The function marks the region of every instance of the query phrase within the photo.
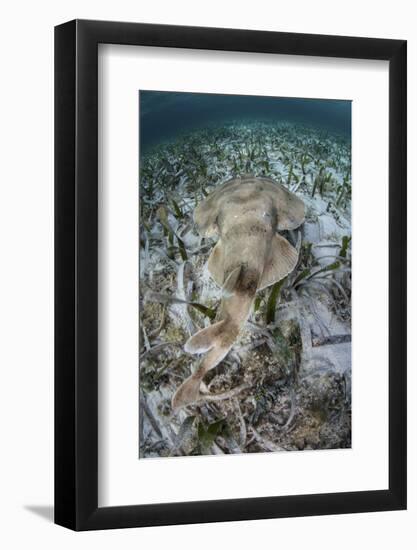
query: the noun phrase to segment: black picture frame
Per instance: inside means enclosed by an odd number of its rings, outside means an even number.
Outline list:
[[[79,20],[75,20],[55,27],[55,523],[76,530],[86,530],[269,518],[396,510],[406,509],[406,111],[406,40],[394,40],[241,30]],[[112,507],[98,507],[98,352],[97,347],[98,323],[98,43],[197,49],[381,60],[389,61],[389,488],[385,490],[254,498]]]

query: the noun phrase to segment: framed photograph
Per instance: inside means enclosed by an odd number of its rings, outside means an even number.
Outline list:
[[[55,523],[76,530],[84,530],[406,509],[406,41],[396,40],[76,20],[55,27]]]

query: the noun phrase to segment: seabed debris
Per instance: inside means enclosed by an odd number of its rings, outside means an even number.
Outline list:
[[[140,389],[139,454],[140,458],[318,449],[349,448],[351,444],[351,166],[350,141],[342,136],[306,126],[287,123],[237,123],[191,132],[174,141],[159,145],[140,157]],[[252,313],[240,337],[223,361],[207,374],[201,387],[204,399],[173,414],[171,400],[176,388],[198,367],[199,357],[185,353],[183,346],[189,337],[213,322],[222,293],[208,272],[207,261],[216,240],[200,237],[193,222],[193,210],[213,189],[227,180],[247,173],[274,179],[302,199],[306,208],[306,220],[300,228],[282,233],[299,252],[298,265],[285,279],[257,293]]]

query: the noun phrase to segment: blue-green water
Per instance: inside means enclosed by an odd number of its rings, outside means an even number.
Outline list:
[[[256,121],[273,123],[286,122],[302,124],[333,132],[351,139],[351,101],[345,100],[290,98],[255,96],[149,91],[139,91],[140,111],[140,143],[142,153],[161,143],[173,140],[188,131],[225,125],[232,122],[252,122]]]

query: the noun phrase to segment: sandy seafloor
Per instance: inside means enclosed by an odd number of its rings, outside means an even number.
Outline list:
[[[222,127],[190,132],[173,141],[158,146],[142,155],[140,166],[140,369],[139,400],[140,410],[139,457],[155,457],[344,448],[351,447],[351,158],[349,139],[320,129],[288,123],[277,124],[233,122]],[[187,354],[182,347],[189,336],[210,323],[221,298],[221,290],[210,277],[206,264],[215,240],[200,238],[192,220],[194,207],[217,186],[229,179],[247,173],[269,177],[298,195],[306,204],[306,221],[298,230],[282,233],[299,251],[299,264],[281,285],[258,292],[254,310],[239,339],[222,363],[207,374],[204,380],[207,398],[172,415],[170,401],[176,389],[199,363],[199,357]]]

